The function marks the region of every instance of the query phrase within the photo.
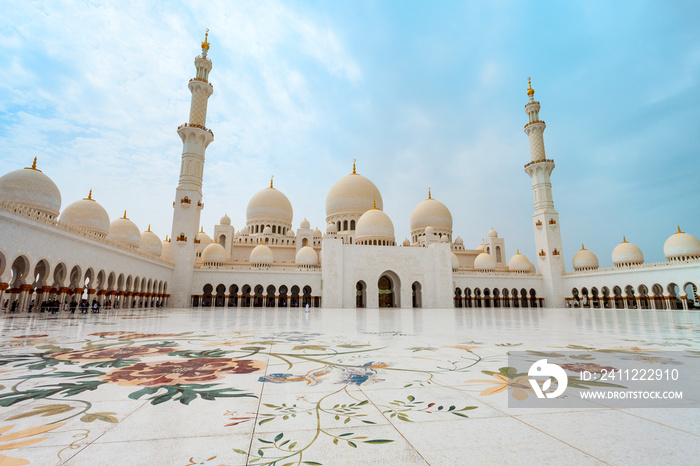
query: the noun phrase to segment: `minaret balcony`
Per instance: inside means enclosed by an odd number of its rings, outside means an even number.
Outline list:
[[[528,124],[524,125],[524,129],[526,129],[529,127],[539,125],[544,125],[546,126],[545,122],[541,120],[537,120],[527,123]]]
[[[525,169],[532,166],[536,164],[540,164],[551,163],[553,166],[554,164],[554,160],[550,159],[545,159],[543,160],[533,161],[526,164],[524,166]]]
[[[189,80],[191,81],[188,82],[193,82],[195,81],[204,83],[208,84],[213,90],[213,85],[206,80],[207,79],[199,78],[196,77]]]

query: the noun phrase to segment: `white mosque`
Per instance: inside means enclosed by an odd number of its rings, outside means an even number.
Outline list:
[[[0,176],[0,304],[3,309],[22,311],[45,302],[54,302],[61,309],[82,301],[119,308],[180,307],[322,307],[341,308],[415,307],[434,308],[463,307],[552,307],[577,306],[603,308],[671,309],[700,308],[696,287],[700,280],[700,240],[678,228],[663,244],[666,263],[645,263],[641,249],[624,239],[612,252],[613,268],[600,269],[596,255],[583,247],[573,255],[573,271],[566,272],[558,214],[554,207],[550,177],[556,163],[545,156],[543,134],[546,125],[539,117],[540,103],[534,100],[534,90],[529,85],[525,133],[529,136],[531,159],[524,169],[533,181],[534,209],[532,219],[536,248],[529,259],[518,251],[507,260],[505,241],[492,229],[485,240],[470,250],[459,236],[454,236],[452,216],[448,208],[429,193],[410,215],[410,238],[397,242],[392,221],[384,211],[381,193],[372,181],[355,171],[337,180],[326,197],[326,232],[311,228],[306,218],[294,229],[292,203],[272,184],[254,195],[247,206],[246,222],[237,230],[225,214],[209,236],[200,225],[200,213],[204,207],[202,183],[206,149],[215,137],[206,126],[207,104],[213,90],[208,78],[213,65],[208,56],[209,44],[205,36],[201,55],[195,58],[196,75],[188,84],[192,95],[189,121],[177,128],[183,144],[179,183],[174,194],[172,230],[163,242],[149,227],[143,232],[125,214],[113,220],[91,193],[61,210],[61,194],[55,182],[34,164]]]

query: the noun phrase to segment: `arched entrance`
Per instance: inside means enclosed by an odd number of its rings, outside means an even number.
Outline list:
[[[412,299],[413,303],[412,303],[414,308],[421,308],[422,306],[422,288],[420,283],[416,281],[412,285]]]
[[[362,308],[366,307],[366,286],[363,280],[356,283],[356,308]]]
[[[394,307],[394,296],[392,283],[390,279],[385,275],[380,277],[378,283],[379,303],[378,305],[380,308],[385,307]]]

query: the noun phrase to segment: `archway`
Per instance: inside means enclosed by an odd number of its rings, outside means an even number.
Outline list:
[[[364,281],[358,281],[356,284],[356,308],[362,308],[366,307],[366,285]]]
[[[506,288],[504,288],[502,292],[503,300],[503,307],[508,308],[510,308],[510,301],[509,290]]]
[[[206,284],[203,288],[202,308],[203,307],[210,307],[212,304],[212,298],[213,286],[210,284]]]
[[[300,290],[299,286],[295,285],[291,287],[290,307],[299,307],[299,296]]]
[[[253,307],[262,307],[263,305],[263,296],[264,290],[262,286],[263,285],[257,285],[254,290]]]
[[[454,294],[453,303],[455,308],[461,308],[462,306],[462,292],[460,288],[456,288],[454,292]]]
[[[265,307],[275,307],[275,288],[273,285],[269,285],[267,288],[266,292]]]
[[[287,307],[287,294],[288,290],[287,286],[283,285],[279,287],[278,307]]]
[[[378,307],[400,307],[399,296],[400,298],[400,282],[397,275],[390,271],[388,271],[381,275],[378,281]]]
[[[242,288],[242,293],[241,297],[242,303],[241,302],[242,307],[251,307],[251,289],[250,285],[245,284]]]
[[[654,302],[654,307],[657,309],[666,309],[665,301],[663,295],[663,289],[661,285],[657,283],[652,286],[652,292],[654,296],[653,298]]]
[[[306,285],[308,286],[304,286],[303,291],[302,305],[305,307],[307,304],[312,307],[313,303],[311,301],[311,295],[312,291],[310,286]]]
[[[485,288],[483,292],[484,300],[484,307],[489,308],[491,307],[491,293],[489,289],[487,288]]]
[[[228,306],[231,307],[237,307],[238,305],[238,286],[234,284],[229,287],[229,297]]]
[[[495,308],[499,308],[501,307],[500,304],[501,303],[500,298],[500,292],[498,288],[494,288],[493,291],[494,306]]]
[[[225,285],[221,284],[219,284],[216,289],[216,294],[215,307],[223,307],[225,304],[225,299],[226,289]]]
[[[417,281],[412,284],[412,302],[413,308],[422,308],[422,285]]]
[[[684,285],[683,289],[686,294],[686,300],[688,309],[696,309],[700,308],[700,301],[698,298],[696,284],[689,282]]]

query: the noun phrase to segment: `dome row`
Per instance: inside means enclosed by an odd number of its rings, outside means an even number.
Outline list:
[[[210,265],[221,265],[227,262],[228,258],[225,248],[219,243],[214,242],[207,245],[202,252],[202,259],[205,264]],[[274,259],[272,250],[266,244],[259,244],[251,252],[249,258],[250,263],[257,266],[264,266],[271,265]],[[307,245],[303,247],[297,252],[295,262],[298,266],[305,267],[311,267],[319,265],[319,258],[317,252],[311,247]]]

